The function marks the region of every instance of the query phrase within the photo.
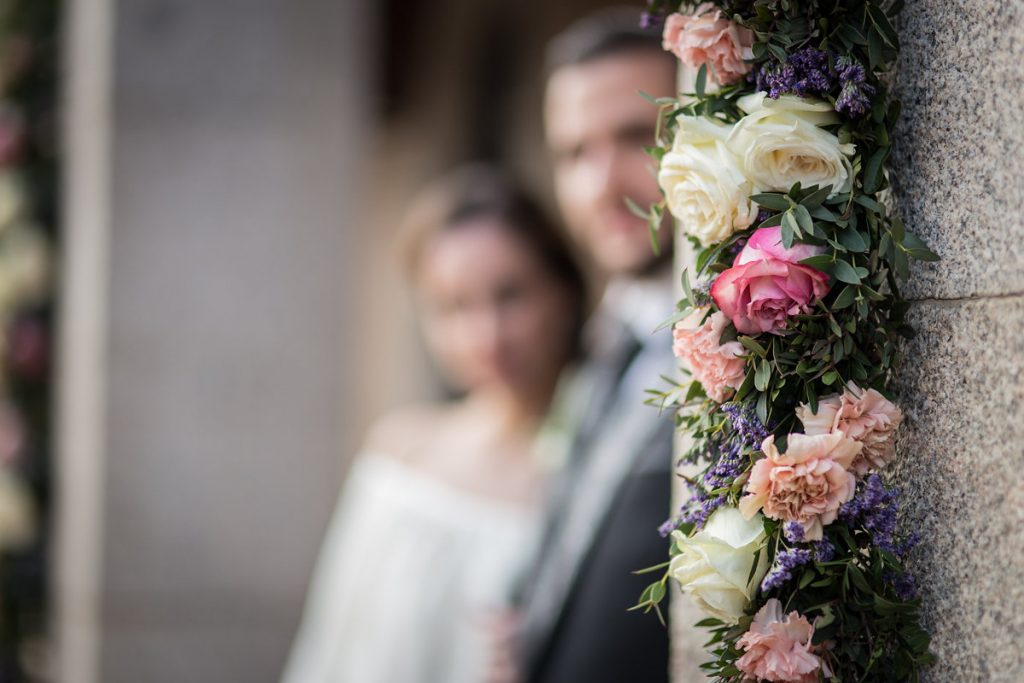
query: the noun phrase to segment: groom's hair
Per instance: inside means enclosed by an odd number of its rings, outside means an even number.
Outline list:
[[[561,67],[583,64],[597,59],[629,52],[653,50],[664,54],[669,61],[674,58],[662,49],[660,29],[641,27],[641,11],[631,7],[612,7],[590,14],[575,21],[549,42],[545,57],[545,74],[549,77]]]

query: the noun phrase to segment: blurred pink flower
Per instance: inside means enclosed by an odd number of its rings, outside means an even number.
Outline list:
[[[829,292],[828,276],[815,268],[799,264],[800,260],[822,253],[823,248],[799,243],[786,250],[782,245],[780,227],[769,227],[756,230],[731,267],[720,274],[711,287],[711,296],[722,312],[732,320],[738,331],[745,334],[780,333],[787,327],[789,317],[807,312],[811,304]]]
[[[902,413],[896,406],[874,389],[864,390],[851,381],[847,385],[843,393],[830,396],[819,401],[817,414],[812,413],[808,405],[800,405],[795,413],[804,426],[805,433],[811,435],[838,432],[863,444],[863,448],[851,464],[851,468],[859,478],[871,471],[881,469],[895,457],[895,431],[902,420]]]
[[[741,344],[735,340],[720,344],[721,336],[729,320],[720,312],[715,312],[701,324],[701,319],[708,309],[702,307],[675,325],[673,332],[674,340],[673,351],[683,362],[711,399],[720,403],[742,384],[745,376],[745,361],[741,357],[745,352]]]
[[[824,526],[834,521],[842,504],[848,502],[854,495],[856,479],[848,469],[863,446],[839,432],[812,436],[795,433],[789,434],[786,453],[779,453],[774,443],[775,435],[767,437],[761,446],[765,456],[754,464],[746,487],[746,494],[739,502],[739,509],[748,520],[763,509],[765,515],[774,519],[800,523],[804,530],[804,540],[822,540]]]
[[[831,672],[827,665],[813,650],[812,642],[814,626],[795,610],[784,616],[780,601],[772,597],[756,614],[750,628],[737,642],[738,647],[744,650],[745,654],[737,660],[736,665],[748,680],[799,683],[817,683],[819,671],[823,671],[826,677],[831,677]]]
[[[709,68],[708,77],[721,85],[734,83],[751,70],[751,65],[743,60],[753,58],[752,46],[754,41],[753,32],[736,24],[723,16],[722,12],[711,3],[707,2],[700,5],[692,15],[674,13],[666,18],[663,34],[663,48],[675,54],[683,63],[695,68],[707,63]]]

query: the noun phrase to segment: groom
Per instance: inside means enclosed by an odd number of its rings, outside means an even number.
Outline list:
[[[657,97],[674,95],[675,61],[661,49],[658,35],[640,29],[638,12],[598,14],[577,22],[551,44],[544,115],[546,139],[552,155],[556,197],[566,225],[610,284],[587,329],[587,360],[568,394],[569,410],[579,414],[564,470],[555,484],[541,556],[526,589],[519,641],[519,679],[533,683],[586,681],[590,683],[656,682],[668,680],[668,632],[654,615],[628,611],[650,579],[631,572],[666,560],[667,544],[656,530],[670,514],[673,421],[644,403],[645,389],[655,387],[674,367],[669,335],[651,333],[673,310],[671,279],[671,230],[666,226],[659,231],[660,256],[654,254],[647,225],[628,211],[625,197],[644,207],[660,199],[651,160],[642,149],[654,141],[656,108],[637,94],[638,89]]]

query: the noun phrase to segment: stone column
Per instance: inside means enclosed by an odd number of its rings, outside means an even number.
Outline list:
[[[904,106],[902,122],[894,134],[893,172],[899,209],[909,229],[925,239],[943,260],[934,264],[914,263],[904,294],[914,302],[909,316],[918,336],[905,346],[905,359],[895,387],[907,418],[899,439],[896,478],[904,487],[904,517],[923,537],[910,562],[921,587],[925,619],[938,661],[925,680],[946,683],[1017,682],[1024,673],[1024,504],[1024,220],[1024,79],[1024,4],[1018,1],[919,0],[907,3],[900,27],[902,50],[895,89]]]
[[[72,16],[72,36],[98,22],[93,49],[113,46],[111,72],[97,81],[81,77],[92,61],[69,60],[76,89],[68,130],[77,154],[69,172],[69,201],[66,219],[68,273],[62,315],[65,355],[64,379],[76,380],[74,392],[61,385],[63,421],[86,439],[64,438],[58,472],[62,493],[59,587],[61,682],[276,682],[293,635],[315,552],[335,499],[345,462],[358,443],[350,408],[360,400],[360,387],[345,370],[355,367],[352,322],[362,307],[352,275],[361,263],[361,204],[370,122],[369,39],[375,34],[368,2],[257,0],[110,0],[88,3]],[[109,85],[109,106],[96,106],[88,95],[106,98]],[[88,285],[89,296],[76,295],[75,283]]]

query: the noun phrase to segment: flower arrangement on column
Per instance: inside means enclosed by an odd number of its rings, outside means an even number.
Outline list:
[[[49,296],[50,253],[56,225],[56,151],[57,0],[11,0],[0,4],[0,680],[23,680],[38,673],[35,652],[45,633],[46,540],[44,536],[49,480],[51,302]]]
[[[679,464],[691,494],[681,511],[661,528],[671,545],[662,576],[645,590],[637,607],[657,611],[673,581],[705,611],[711,658],[703,667],[713,681],[915,681],[932,658],[913,579],[904,563],[917,538],[898,531],[899,491],[885,483],[884,472],[896,456],[894,438],[903,417],[887,389],[899,361],[900,338],[913,335],[899,291],[912,259],[938,259],[893,213],[887,159],[900,108],[885,80],[900,50],[894,23],[901,0],[720,0],[694,6],[668,0],[650,0],[644,21],[663,24],[663,43],[695,77],[692,91],[657,103],[662,113],[654,155],[664,199],[646,213],[654,230],[669,211],[693,249],[695,261],[682,276],[683,296],[669,322],[686,381],[654,394],[653,402],[676,411],[689,445]]]

